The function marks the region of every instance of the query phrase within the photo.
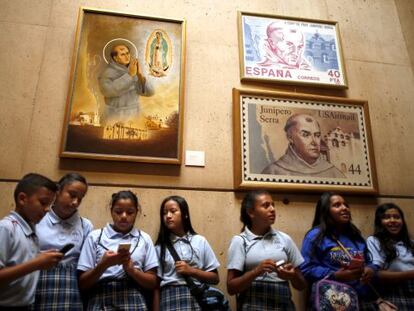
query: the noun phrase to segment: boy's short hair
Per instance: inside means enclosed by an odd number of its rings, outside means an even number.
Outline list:
[[[55,182],[46,177],[39,174],[33,173],[29,173],[24,176],[18,183],[15,189],[14,194],[14,200],[17,205],[17,200],[18,194],[22,192],[30,196],[34,193],[40,188],[44,187],[53,192],[57,192],[58,188]]]

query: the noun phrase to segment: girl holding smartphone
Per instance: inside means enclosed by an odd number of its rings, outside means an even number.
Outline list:
[[[112,195],[110,209],[113,222],[101,229],[95,230],[87,237],[78,262],[80,290],[88,290],[89,294],[87,305],[87,310],[104,310],[108,309],[123,310],[148,310],[144,295],[144,289],[153,289],[156,284],[156,269],[158,265],[158,261],[153,243],[149,235],[141,230],[134,228],[136,217],[141,211],[141,207],[135,194],[130,191],[120,191]]]
[[[228,252],[228,264],[227,288],[230,295],[238,294],[237,301],[240,310],[295,310],[289,283],[296,289],[301,290],[305,288],[306,283],[298,267],[303,261],[302,256],[296,245],[289,235],[271,227],[276,219],[276,211],[272,197],[267,191],[258,190],[247,193],[242,202],[240,219],[243,223],[242,233],[233,237]]]
[[[64,258],[55,268],[41,271],[35,297],[35,303],[32,307],[32,310],[82,310],[82,303],[78,286],[77,272],[76,268],[83,243],[86,238],[93,228],[92,223],[87,219],[79,215],[78,209],[87,191],[88,187],[86,179],[81,175],[77,173],[68,173],[61,178],[58,183],[58,189],[55,201],[53,205],[45,216],[36,226],[35,230],[38,238],[41,251],[53,249],[59,250],[64,253]]]

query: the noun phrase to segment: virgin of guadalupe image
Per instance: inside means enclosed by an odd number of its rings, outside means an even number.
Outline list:
[[[147,49],[147,56],[149,53],[148,62],[150,74],[156,77],[161,77],[166,75],[166,73],[170,66],[169,57],[169,45],[165,37],[161,31],[156,31],[154,35],[149,47],[149,52]]]

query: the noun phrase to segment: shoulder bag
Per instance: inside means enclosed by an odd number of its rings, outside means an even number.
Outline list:
[[[222,292],[215,288],[210,287],[206,283],[199,286],[195,284],[191,277],[183,275],[183,279],[184,278],[189,288],[191,293],[198,303],[203,311],[224,311],[229,310],[228,303],[224,296]],[[180,257],[171,243],[171,241],[167,241],[166,245],[175,262],[181,261]]]

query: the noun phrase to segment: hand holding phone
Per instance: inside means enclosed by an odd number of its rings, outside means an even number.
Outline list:
[[[59,252],[65,254],[76,245],[72,244],[74,243],[71,243],[67,244],[60,249]]]
[[[285,260],[282,259],[280,260],[275,263],[277,268],[285,264],[286,263]]]
[[[128,251],[130,250],[131,244],[129,243],[121,243],[118,245],[118,249],[117,252],[124,251]]]
[[[347,264],[346,269],[355,269],[362,268],[364,265],[365,264],[364,259],[356,258],[352,258],[348,265]]]

